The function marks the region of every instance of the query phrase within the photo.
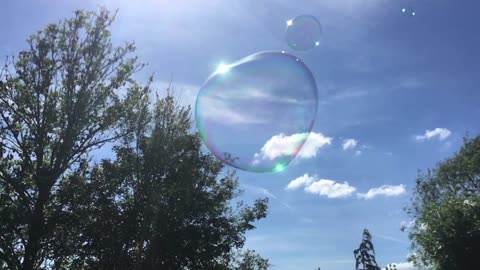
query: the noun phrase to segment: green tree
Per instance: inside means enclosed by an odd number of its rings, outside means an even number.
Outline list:
[[[232,202],[239,194],[237,179],[232,171],[219,178],[224,165],[209,154],[202,154],[200,137],[191,131],[190,109],[178,106],[170,94],[164,99],[158,99],[151,117],[145,112],[141,121],[134,123],[135,132],[115,147],[117,157],[115,161],[105,160],[91,170],[78,170],[65,181],[53,204],[55,219],[64,220],[65,227],[54,232],[55,246],[54,250],[56,269],[203,269],[262,270],[268,267],[268,261],[251,251],[240,252],[245,242],[244,232],[254,229],[253,222],[266,216],[267,199],[257,200],[252,207],[245,206],[240,200],[235,206]]]
[[[268,260],[263,258],[252,250],[245,250],[247,251],[241,252],[235,256],[234,257],[229,268],[231,270],[267,270],[271,265]]]
[[[449,269],[480,269],[480,261],[476,258],[480,252],[480,136],[473,139],[465,139],[464,144],[454,156],[438,164],[435,169],[430,170],[418,176],[411,204],[407,211],[414,221],[414,225],[408,230],[412,245],[412,249],[415,255],[409,259],[417,266],[426,268],[430,267],[438,270]]]
[[[266,216],[268,199],[258,199],[252,207],[237,199],[241,192],[234,172],[223,172],[223,165],[211,155],[202,153],[200,137],[192,132],[190,108],[179,107],[169,92],[166,98],[156,100],[153,105],[149,100],[150,82],[143,87],[130,77],[143,66],[131,54],[135,49],[131,42],[115,49],[111,42],[109,28],[115,17],[103,9],[98,13],[77,11],[73,18],[48,26],[28,39],[29,49],[7,63],[0,76],[0,269],[146,269],[267,269],[268,261],[252,251],[241,252],[245,241],[245,232],[254,229],[253,222]],[[89,157],[90,151],[108,142],[115,143],[116,160],[104,160],[99,164],[91,164]]]
[[[102,9],[98,14],[88,12],[76,11],[74,17],[57,24],[52,24],[28,38],[28,49],[19,53],[17,57],[8,60],[0,75],[0,258],[0,267],[29,270],[38,269],[45,263],[50,242],[44,237],[57,229],[56,221],[46,218],[47,206],[61,184],[63,176],[78,164],[90,150],[127,135],[130,131],[124,127],[126,123],[134,121],[143,96],[147,95],[130,76],[143,67],[131,54],[135,48],[131,42],[116,48],[111,44],[109,27],[114,17],[107,11]]]

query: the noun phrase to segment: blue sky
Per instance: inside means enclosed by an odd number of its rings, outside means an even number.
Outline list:
[[[288,50],[302,60],[311,70],[318,86],[319,106],[313,131],[316,135],[306,150],[316,153],[295,160],[283,173],[270,174],[238,173],[245,200],[250,201],[260,196],[269,196],[271,200],[269,217],[258,223],[258,229],[247,235],[247,246],[268,257],[278,270],[309,269],[319,266],[327,270],[353,269],[353,252],[360,242],[363,228],[367,227],[372,233],[380,265],[405,262],[409,249],[407,236],[400,231],[401,222],[409,222],[401,208],[407,205],[418,169],[426,169],[454,153],[459,147],[466,132],[473,136],[480,133],[479,117],[480,43],[478,11],[480,4],[472,0],[457,1],[449,0],[306,0],[302,1],[270,0],[239,0],[113,1],[75,1],[19,0],[3,2],[0,11],[0,55],[10,54],[26,47],[25,37],[49,23],[70,16],[75,8],[95,9],[100,5],[120,9],[112,33],[116,44],[129,39],[136,41],[140,60],[150,63],[137,77],[141,80],[155,72],[155,86],[164,89],[173,73],[174,85],[184,104],[193,105],[199,88],[220,62],[232,62],[259,51],[270,50]],[[291,52],[285,41],[285,21],[301,14],[311,14],[321,22],[324,32],[321,46],[306,53]],[[401,13],[403,7],[411,7],[416,13],[414,17]],[[402,269],[412,269],[405,265]]]

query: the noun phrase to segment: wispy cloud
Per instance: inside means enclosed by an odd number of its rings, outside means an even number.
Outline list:
[[[204,118],[224,124],[234,125],[241,124],[261,124],[266,122],[266,120],[262,119],[257,115],[251,114],[240,108],[234,109],[233,110],[234,106],[229,106],[224,102],[220,100],[210,97],[204,97],[199,105]]]
[[[354,149],[357,146],[358,142],[358,141],[352,138],[348,139],[345,139],[342,144],[343,151],[344,150]]]
[[[289,104],[301,104],[305,103],[314,102],[314,100],[300,100],[292,96],[282,95],[284,96],[279,96],[278,93],[272,93],[271,86],[262,89],[251,87],[244,87],[237,90],[233,90],[221,92],[217,93],[214,97],[222,100],[229,101],[233,100],[238,101],[244,100],[253,101],[260,101],[272,103]]]
[[[450,136],[452,132],[446,128],[436,128],[432,130],[426,130],[424,134],[422,135],[418,135],[414,138],[418,141],[424,141],[434,139],[439,139],[437,140],[442,141],[444,140]]]
[[[293,207],[289,204],[285,202],[282,202],[282,205],[289,209],[293,209]]]
[[[239,109],[229,105],[229,103],[223,101],[213,96],[209,97],[202,97],[201,110],[203,117],[207,119],[229,125],[246,124],[261,124],[266,122],[266,120],[262,119],[257,115],[252,114],[247,111]],[[154,100],[158,94],[159,97],[165,97],[167,92],[166,89],[170,88],[174,97],[176,97],[182,106],[189,106],[195,111],[196,100],[200,86],[179,82],[173,82],[170,86],[170,82],[166,81],[155,81],[152,85],[151,99]]]
[[[402,240],[395,237],[386,235],[378,234],[373,234],[374,237],[377,237],[385,240],[401,243],[409,243],[406,241]]]
[[[381,196],[389,197],[398,196],[406,193],[405,185],[401,184],[396,186],[390,185],[384,185],[380,187],[369,189],[367,193],[359,193],[356,195],[360,198],[367,199],[372,199],[376,197]]]
[[[345,91],[340,93],[337,93],[333,95],[326,97],[326,102],[333,101],[348,99],[354,98],[361,97],[368,95],[368,92],[365,90],[355,90],[349,89]]]
[[[152,90],[153,90],[150,97],[153,101],[155,99],[157,94],[160,97],[165,97],[167,93],[166,89],[168,88],[172,91],[172,95],[177,98],[177,99],[182,106],[189,106],[193,109],[195,108],[195,104],[199,88],[199,86],[187,83],[180,82],[174,81],[171,83],[167,81],[154,81],[151,86]]]
[[[313,220],[309,218],[304,217],[300,219],[300,222],[303,223],[311,224],[315,222]]]
[[[266,159],[273,160],[279,157],[292,155],[298,150],[298,146],[301,141],[304,140],[308,133],[299,133],[291,135],[280,134],[272,136],[264,145],[261,149],[260,153],[256,153],[254,157],[254,163],[259,161],[261,159]],[[306,159],[312,158],[316,156],[320,148],[331,144],[333,138],[327,137],[320,133],[311,132],[299,153],[298,152],[297,158]]]
[[[315,179],[314,177],[307,174],[307,173],[302,176],[298,177],[290,182],[285,188],[285,190],[295,190],[301,187],[308,186],[313,182],[315,181]]]
[[[241,187],[245,189],[245,191],[252,193],[256,195],[265,196],[269,198],[276,199],[277,199],[277,196],[272,193],[267,189],[259,186],[244,184],[242,184]]]

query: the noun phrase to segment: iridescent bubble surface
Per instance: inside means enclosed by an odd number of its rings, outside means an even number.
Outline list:
[[[320,45],[322,33],[322,28],[320,23],[314,16],[308,15],[300,15],[286,22],[287,26],[286,35],[286,39],[289,46],[293,49],[297,51],[307,51],[312,49]]]
[[[227,164],[242,170],[254,172],[282,172],[298,153],[309,135],[315,119],[318,102],[318,96],[316,84],[312,74],[305,64],[294,56],[284,52],[261,52],[249,56],[230,64],[221,64],[218,68],[206,81],[198,93],[195,110],[196,124],[201,138],[212,154]]]

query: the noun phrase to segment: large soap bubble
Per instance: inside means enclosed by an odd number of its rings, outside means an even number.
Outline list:
[[[202,139],[212,154],[230,166],[247,171],[258,172],[267,172],[282,171],[298,153],[306,140],[313,125],[317,110],[318,96],[316,84],[311,72],[304,63],[294,56],[283,52],[262,52],[251,55],[231,64],[222,64],[207,80],[198,93],[195,110],[196,124]]]
[[[320,23],[314,16],[308,15],[301,15],[287,21],[286,39],[289,46],[293,49],[297,51],[306,51],[320,45],[322,32],[322,28]]]

